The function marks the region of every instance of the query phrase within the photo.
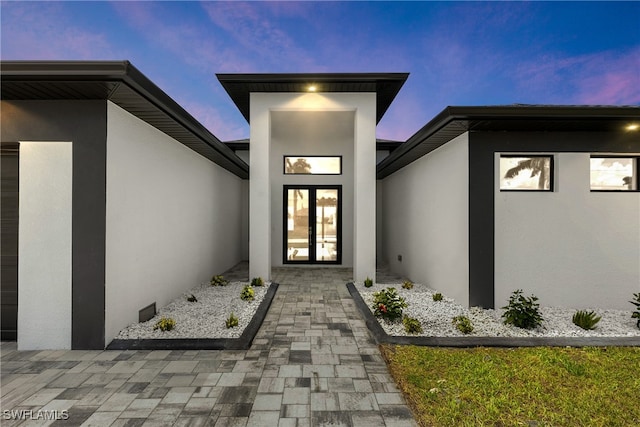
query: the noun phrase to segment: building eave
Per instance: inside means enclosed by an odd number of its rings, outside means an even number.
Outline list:
[[[289,92],[300,93],[308,92],[308,86],[315,85],[317,93],[347,92],[352,93],[365,92],[376,93],[376,124],[380,121],[408,77],[410,73],[281,73],[277,74],[216,74],[218,79],[245,119],[250,123],[249,106],[250,93],[262,92],[267,93],[285,93]]]
[[[210,160],[241,178],[247,179],[249,175],[249,167],[215,136],[163,91],[139,71],[128,61],[1,61],[0,68],[2,83],[0,90],[0,98],[5,101],[16,100],[77,100],[104,99],[112,102]]]
[[[547,105],[510,105],[506,106],[448,106],[377,166],[377,179],[383,179],[393,173],[466,132],[624,132],[624,126],[632,122],[640,121],[640,106],[569,106]]]

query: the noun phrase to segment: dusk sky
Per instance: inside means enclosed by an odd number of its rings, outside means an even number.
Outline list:
[[[128,60],[223,141],[248,137],[250,128],[215,77],[215,73],[340,72],[410,72],[409,78],[378,127],[377,137],[404,141],[448,105],[563,104],[640,105],[640,2],[213,2],[74,2],[1,2],[1,58],[7,60]]]

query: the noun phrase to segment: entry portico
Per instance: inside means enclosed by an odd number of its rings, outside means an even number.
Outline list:
[[[271,267],[294,262],[291,250],[305,254],[301,259],[306,263],[340,265],[353,268],[353,280],[361,281],[368,277],[375,279],[376,253],[376,126],[408,77],[406,73],[365,73],[361,74],[217,74],[220,82],[250,124],[249,239],[249,276],[271,278]],[[340,172],[328,174],[315,174],[313,168],[305,173],[286,174],[286,159],[305,159],[317,156],[339,158]],[[317,188],[337,196],[331,217],[320,214],[314,199],[321,199]],[[299,229],[303,229],[302,248],[288,240],[287,226],[292,233]],[[312,199],[305,206],[307,217],[300,219],[297,211],[298,199]],[[324,232],[327,221],[336,234],[329,239],[320,239],[320,223]],[[335,256],[319,257],[326,244],[331,244]],[[294,216],[287,202],[287,191],[295,196]],[[303,193],[300,189],[312,189]]]

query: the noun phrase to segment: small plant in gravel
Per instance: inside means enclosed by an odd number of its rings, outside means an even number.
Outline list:
[[[520,289],[513,292],[509,300],[508,305],[501,308],[507,310],[501,316],[505,318],[504,323],[507,324],[511,324],[517,327],[525,329],[533,329],[541,325],[543,319],[539,311],[539,303],[535,302],[539,299],[532,294],[531,297],[527,298],[522,295],[523,291]]]
[[[189,294],[191,295],[187,297],[187,301],[190,302],[196,302],[198,301],[196,297],[192,294]]]
[[[601,319],[594,311],[589,311],[579,310],[573,315],[572,320],[574,324],[585,330],[593,330]]]
[[[474,328],[469,318],[461,315],[459,316],[454,317],[452,322],[456,328],[457,329],[464,334],[468,334],[472,332]]]
[[[241,299],[247,301],[252,301],[254,300],[255,292],[253,288],[249,285],[246,285],[242,290],[240,296]]]
[[[373,281],[368,276],[364,281],[364,286],[368,288],[373,286]]]
[[[216,275],[214,276],[213,276],[210,282],[210,285],[213,286],[225,286],[229,283],[228,282],[222,275]]]
[[[264,280],[260,277],[256,277],[251,280],[251,286],[258,287],[264,286]]]
[[[407,316],[404,316],[402,321],[406,332],[409,333],[421,333],[423,330],[420,322],[418,319]]]
[[[405,280],[402,285],[402,288],[411,290],[414,286],[413,282],[412,282],[409,280]]]
[[[176,323],[174,319],[170,318],[165,318],[163,317],[156,323],[153,329],[154,330],[160,329],[162,331],[169,331],[173,329],[174,329]]]
[[[437,301],[436,302],[444,300],[443,299],[443,295],[439,292],[437,292],[432,295],[433,301]]]
[[[231,313],[229,317],[226,319],[225,323],[227,328],[230,328],[238,326],[239,321],[237,317],[233,314],[235,313]]]
[[[635,305],[636,306],[636,310],[632,313],[632,318],[634,318],[638,319],[637,322],[637,327],[640,328],[640,293],[636,293],[638,294],[633,294],[635,299],[628,302]]]
[[[374,302],[372,307],[374,308],[374,315],[377,317],[381,317],[390,320],[396,320],[402,316],[403,309],[407,307],[405,299],[399,296],[395,288],[391,287],[374,293]]]

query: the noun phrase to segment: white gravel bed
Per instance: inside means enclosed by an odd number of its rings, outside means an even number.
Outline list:
[[[362,283],[355,283],[356,288],[369,308],[373,312],[373,293],[393,286],[400,296],[406,299],[408,307],[404,309],[403,314],[418,319],[421,323],[424,332],[420,334],[407,334],[401,321],[391,322],[384,319],[379,319],[380,324],[389,336],[422,336],[445,337],[470,336],[525,337],[619,337],[640,336],[640,330],[636,325],[637,320],[630,317],[635,308],[630,304],[629,311],[592,309],[601,319],[594,330],[587,331],[573,324],[572,317],[577,310],[557,307],[540,306],[540,313],[544,320],[541,327],[531,330],[522,329],[511,325],[504,325],[502,316],[504,310],[483,309],[478,307],[466,308],[445,296],[442,301],[433,301],[432,295],[437,292],[423,285],[415,284],[413,290],[403,289],[401,284],[376,284],[366,289]],[[473,332],[467,335],[462,334],[452,323],[452,318],[460,315],[467,316],[471,321],[474,328]]]
[[[117,335],[115,339],[202,338],[212,339],[219,338],[239,338],[252,318],[263,299],[271,283],[267,281],[263,287],[253,287],[255,293],[253,301],[245,301],[240,299],[240,293],[247,282],[231,282],[225,286],[212,286],[208,283],[204,283],[186,292],[166,306],[158,310],[156,316],[146,322],[131,324]],[[163,317],[175,319],[176,324],[174,329],[170,331],[153,330],[155,323]],[[227,328],[225,322],[232,312],[238,319],[238,327]],[[197,302],[189,302],[186,298],[192,294],[197,298]]]

